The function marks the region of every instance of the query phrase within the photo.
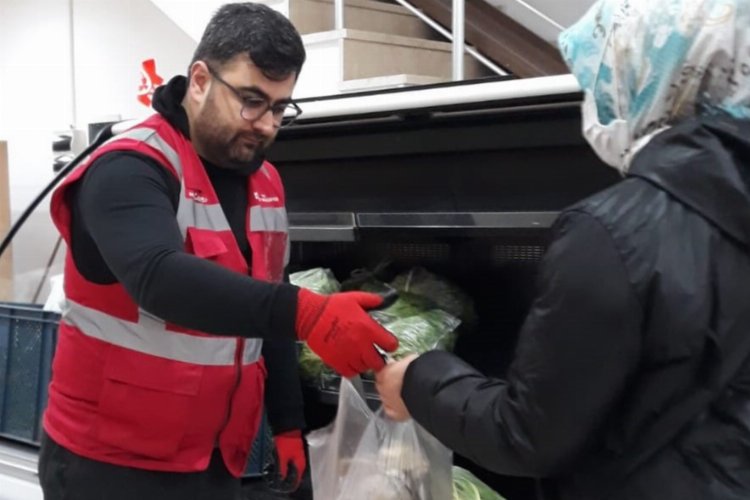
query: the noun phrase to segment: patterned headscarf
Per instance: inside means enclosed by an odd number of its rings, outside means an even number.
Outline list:
[[[599,122],[605,126],[617,120],[625,120],[627,124],[625,154],[618,168],[626,170],[634,153],[642,147],[656,134],[683,118],[699,115],[725,114],[742,119],[750,119],[750,0],[600,0],[574,25],[561,34],[559,43],[564,58],[583,89],[595,102]]]

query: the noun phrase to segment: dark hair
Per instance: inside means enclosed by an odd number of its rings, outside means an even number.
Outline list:
[[[306,57],[305,51],[300,34],[288,19],[278,12],[265,5],[247,2],[222,5],[211,18],[194,53],[191,65],[200,60],[221,65],[239,54],[246,53],[255,65],[269,78],[279,80],[286,78],[293,73],[298,76]]]

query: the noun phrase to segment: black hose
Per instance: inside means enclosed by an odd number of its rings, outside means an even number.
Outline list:
[[[52,180],[29,205],[24,211],[16,222],[12,226],[0,244],[0,258],[11,242],[13,238],[26,220],[47,195],[52,191],[57,184],[61,181],[80,163],[105,141],[112,137],[112,129],[113,125],[108,125],[99,132],[94,140],[85,150],[75,157],[72,161],[62,168]]]

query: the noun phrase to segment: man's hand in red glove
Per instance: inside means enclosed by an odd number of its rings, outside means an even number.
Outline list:
[[[303,444],[302,435],[300,430],[292,430],[273,436],[278,458],[278,468],[279,474],[282,480],[287,480],[289,472],[289,464],[291,463],[296,470],[295,482],[293,486],[294,491],[298,488],[304,474],[306,467],[306,461]]]
[[[308,346],[327,364],[344,377],[350,377],[369,370],[379,371],[384,365],[384,360],[372,345],[375,344],[390,353],[398,348],[398,340],[369,316],[365,311],[382,305],[383,298],[376,294],[361,292],[346,292],[323,296],[301,288],[298,295],[298,305],[296,319],[296,329],[299,338],[307,342]]]

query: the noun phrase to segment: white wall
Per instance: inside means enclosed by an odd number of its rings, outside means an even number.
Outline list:
[[[174,23],[180,27],[193,39],[198,41],[202,35],[204,29],[213,13],[222,5],[229,2],[231,0],[152,0],[153,4],[165,13]],[[288,17],[289,11],[289,0],[252,0],[258,3],[263,3],[276,10]]]
[[[307,53],[307,57],[296,86],[294,96],[300,98],[333,95],[340,93],[340,85],[343,80],[342,61],[341,53],[344,42],[338,32],[327,32],[325,33],[316,33],[303,36]]]
[[[42,180],[51,178],[52,153],[51,148],[52,130],[67,128],[72,118],[70,63],[70,33],[68,19],[68,0],[0,0],[0,138],[8,141],[10,169],[11,203],[14,210],[26,205],[33,196]]]
[[[108,116],[139,117],[151,112],[135,99],[140,79],[140,64],[143,59],[156,58],[158,72],[166,79],[185,72],[197,43],[149,0],[0,0],[0,138],[9,141],[11,196],[12,211],[17,212],[26,206],[46,180],[51,179],[52,152],[51,145],[53,131],[68,129],[70,125],[85,129],[88,123]],[[75,97],[71,91],[75,77]]]
[[[0,139],[8,141],[12,216],[16,218],[45,185],[53,178],[51,142],[55,131],[64,130],[73,125],[86,130],[87,123],[116,115],[126,118],[146,116],[150,111],[136,100],[140,77],[140,66],[143,59],[156,58],[157,72],[166,80],[176,74],[184,74],[196,45],[195,41],[173,22],[149,0],[0,0]],[[48,217],[48,203],[46,199],[15,238],[13,248],[16,301],[31,301],[58,237]],[[51,273],[60,271],[60,252]],[[39,296],[42,301],[46,295],[46,287]]]
[[[166,81],[176,74],[185,74],[194,50],[197,44],[190,36],[177,26],[149,0],[75,0],[73,4],[75,63],[75,80],[78,124],[83,125],[109,115],[119,114],[124,118],[139,118],[147,115],[150,111],[138,102],[136,97],[140,79],[140,65],[143,60],[152,58],[156,59],[157,71]]]
[[[71,61],[68,0],[0,0],[0,138],[8,141],[11,214],[14,219],[52,176],[52,154],[51,149],[52,131],[66,129],[72,120]],[[33,270],[42,267],[48,258],[54,243],[52,228],[44,211],[30,221],[34,228],[24,228],[18,235],[13,246],[16,300],[28,301],[36,289],[41,272]]]

